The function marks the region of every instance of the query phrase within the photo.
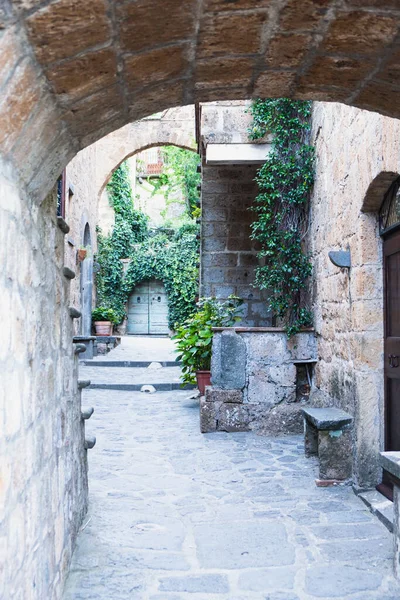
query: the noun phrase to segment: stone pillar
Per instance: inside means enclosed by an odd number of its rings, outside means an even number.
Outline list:
[[[352,475],[352,431],[349,429],[339,429],[337,430],[324,430],[318,432],[319,479],[324,480],[332,480],[345,481],[351,479]]]

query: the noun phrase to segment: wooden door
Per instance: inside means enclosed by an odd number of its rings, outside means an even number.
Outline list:
[[[150,281],[149,286],[149,300],[150,304],[149,311],[149,334],[169,334],[168,319],[168,304],[165,289],[163,283],[159,281]]]
[[[127,333],[136,335],[161,334],[169,334],[168,319],[168,305],[166,293],[163,283],[159,281],[150,281],[138,285],[130,296],[128,302],[128,314]]]
[[[149,333],[149,285],[147,281],[145,283],[138,285],[130,296],[128,302],[128,311],[127,334],[146,335]]]
[[[384,274],[385,296],[385,330],[384,353],[385,399],[385,450],[400,451],[400,230],[384,240]]]

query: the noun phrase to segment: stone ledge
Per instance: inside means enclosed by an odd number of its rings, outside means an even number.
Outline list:
[[[400,452],[392,451],[389,451],[380,453],[381,461],[381,466],[394,477],[399,481],[399,488],[400,486]]]
[[[326,430],[335,430],[350,426],[353,421],[353,417],[344,411],[336,408],[303,408],[302,412],[306,420],[310,422],[316,429],[325,431]]]
[[[241,327],[213,327],[211,331],[217,332],[230,331],[238,333],[286,333],[286,330],[284,328],[274,327]],[[314,328],[305,328],[300,331],[298,335],[302,333],[313,333],[315,332]]]

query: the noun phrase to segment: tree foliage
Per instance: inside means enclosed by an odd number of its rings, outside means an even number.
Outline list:
[[[168,194],[178,189],[180,190],[186,203],[188,215],[192,216],[193,212],[196,208],[199,200],[199,192],[197,188],[201,181],[201,174],[197,172],[197,166],[200,161],[199,155],[192,151],[174,146],[163,146],[161,150],[163,157],[163,169],[158,179],[154,184],[153,195],[158,192],[160,188],[165,187],[165,194],[168,201]]]
[[[169,311],[169,324],[171,328],[184,321],[193,310],[198,292],[198,226],[194,223],[186,223],[176,231],[170,230],[163,232],[150,232],[148,228],[148,217],[141,212],[134,209],[127,165],[123,163],[114,173],[107,187],[111,203],[115,211],[115,222],[111,235],[105,236],[98,229],[98,251],[96,259],[99,265],[99,270],[96,277],[98,304],[104,307],[114,309],[120,323],[125,316],[125,308],[129,295],[137,284],[145,280],[158,279],[164,282],[168,299]],[[129,259],[129,266],[125,274],[121,259]]]
[[[258,139],[269,133],[273,135],[272,150],[265,163],[259,170],[256,179],[260,192],[257,197],[253,208],[257,216],[252,225],[252,238],[260,242],[261,248],[258,254],[261,264],[256,271],[256,286],[269,291],[269,304],[271,309],[285,326],[289,336],[295,334],[300,328],[311,324],[312,315],[305,301],[305,291],[311,271],[311,264],[305,250],[305,236],[308,228],[309,198],[314,179],[314,149],[309,143],[311,112],[311,103],[284,99],[255,100],[250,108],[253,118],[253,124],[249,134],[254,139]]]

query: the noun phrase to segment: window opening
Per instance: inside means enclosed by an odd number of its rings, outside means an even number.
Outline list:
[[[65,218],[65,209],[66,187],[66,170],[64,170],[60,176],[57,181],[57,216]]]

